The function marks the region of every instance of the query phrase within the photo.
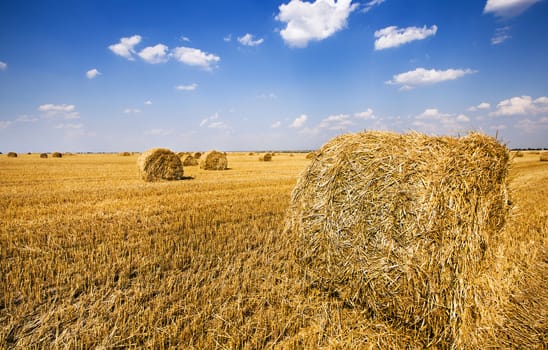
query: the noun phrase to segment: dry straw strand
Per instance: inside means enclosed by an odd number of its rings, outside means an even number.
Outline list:
[[[462,138],[434,137],[416,133],[363,132],[338,136],[323,146],[307,169],[303,172],[294,188],[286,222],[286,234],[296,234],[301,240],[296,252],[308,282],[363,308],[365,315],[412,331],[432,346],[441,348],[472,347],[478,342],[478,325],[490,316],[482,304],[482,290],[475,283],[488,264],[497,243],[497,234],[504,226],[509,208],[507,195],[508,149],[492,138],[474,132]]]
[[[228,163],[226,153],[219,152],[214,150],[211,150],[201,157],[200,162],[200,168],[206,170],[226,170],[228,167]]]
[[[171,180],[178,180],[182,179],[184,174],[183,165],[178,155],[168,149],[160,148],[156,148],[147,151],[141,154],[138,159],[137,162],[141,178],[146,181]]]
[[[314,152],[310,152],[306,155],[306,159],[313,159],[316,155],[316,153]]]

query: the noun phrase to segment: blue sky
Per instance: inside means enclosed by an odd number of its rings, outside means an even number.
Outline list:
[[[368,129],[390,130],[400,132],[415,130],[437,135],[455,135],[474,130],[497,136],[511,147],[548,147],[548,0],[418,1],[402,0],[230,1],[87,1],[51,0],[31,1],[5,0],[0,3],[0,151],[35,152],[58,151],[140,151],[157,146],[181,150],[274,150],[315,149],[337,134]]]

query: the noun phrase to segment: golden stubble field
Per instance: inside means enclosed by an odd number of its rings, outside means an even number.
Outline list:
[[[284,236],[284,217],[292,189],[299,174],[310,162],[302,153],[275,155],[272,162],[258,162],[258,154],[228,153],[229,171],[205,171],[195,167],[185,167],[185,181],[146,183],[139,179],[136,164],[137,155],[126,157],[115,155],[80,155],[43,159],[37,154],[9,158],[0,154],[0,348],[206,348],[375,348],[391,345],[395,347],[422,348],[426,345],[383,322],[364,319],[361,310],[304,283],[294,257],[296,238]],[[500,233],[503,244],[498,252],[496,289],[508,291],[493,302],[502,315],[491,331],[507,347],[540,348],[547,338],[548,294],[548,162],[540,162],[538,154],[525,152],[525,157],[515,158],[511,171],[514,208],[507,228]]]

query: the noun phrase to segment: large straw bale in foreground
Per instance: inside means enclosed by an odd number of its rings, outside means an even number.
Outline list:
[[[417,133],[399,134],[384,132],[364,132],[336,137],[323,146],[299,179],[293,193],[286,223],[286,233],[296,234],[300,239],[297,255],[306,278],[314,285],[363,308],[368,317],[412,330],[421,338],[440,348],[473,347],[478,344],[475,336],[481,317],[487,317],[482,306],[482,292],[475,282],[490,264],[498,232],[505,224],[508,209],[507,182],[509,150],[492,138],[474,133],[462,138],[432,137]]]
[[[184,173],[183,169],[183,165],[178,155],[168,149],[159,148],[155,148],[142,153],[139,157],[137,161],[138,166],[141,177],[146,181],[171,180],[177,180],[182,179]]]
[[[226,153],[219,152],[214,150],[208,152],[201,156],[200,161],[200,168],[207,170],[226,170],[228,167],[228,163]]]

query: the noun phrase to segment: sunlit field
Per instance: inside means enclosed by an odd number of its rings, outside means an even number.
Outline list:
[[[259,154],[229,153],[227,171],[205,171],[196,166],[184,168],[185,180],[147,183],[139,178],[136,163],[138,155],[66,155],[61,158],[40,159],[39,154],[21,155],[14,159],[0,154],[0,348],[194,348],[199,349],[222,348],[378,348],[390,337],[401,340],[394,347],[424,348],[427,344],[401,333],[390,324],[363,318],[361,310],[303,282],[294,254],[296,238],[284,234],[284,217],[296,179],[309,163],[305,153],[277,153],[270,162],[258,161]],[[506,229],[500,233],[503,244],[497,254],[498,288],[508,292],[492,301],[502,315],[490,332],[506,347],[541,348],[547,339],[548,301],[548,162],[540,162],[538,153],[524,152],[524,156],[514,158],[511,170],[511,186],[514,209]]]

